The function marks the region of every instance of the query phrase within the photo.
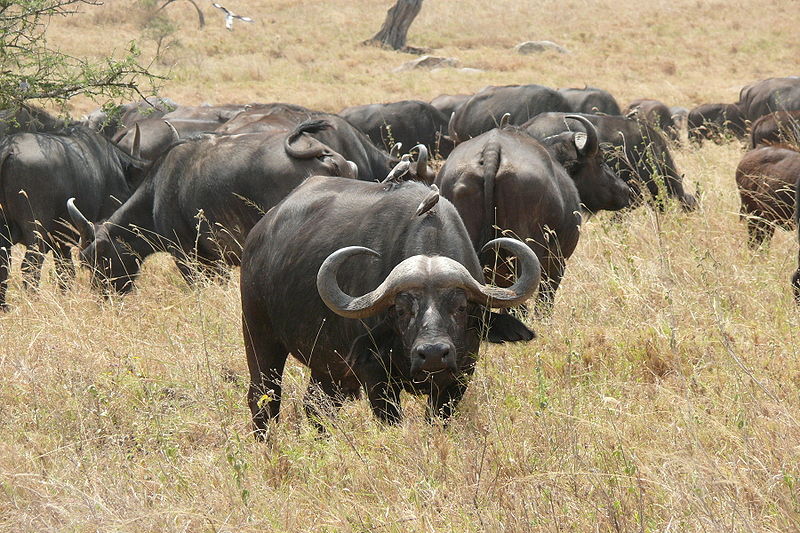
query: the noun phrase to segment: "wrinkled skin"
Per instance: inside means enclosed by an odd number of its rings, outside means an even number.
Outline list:
[[[741,201],[741,214],[747,225],[749,237],[748,243],[753,249],[770,242],[776,226],[789,230],[794,228],[795,197],[796,183],[800,174],[800,153],[794,150],[778,146],[764,146],[746,153],[738,165],[736,172],[736,180]]]
[[[429,187],[411,181],[392,186],[333,178],[313,178],[306,181],[256,225],[245,243],[241,272],[243,329],[251,381],[248,397],[257,437],[264,438],[270,420],[276,419],[280,410],[281,378],[289,352],[312,370],[306,399],[307,412],[313,416],[336,410],[345,399],[358,396],[363,386],[376,416],[389,423],[401,420],[399,395],[402,390],[428,395],[429,416],[449,417],[462,396],[477,359],[481,336],[486,331],[496,342],[530,340],[534,334],[509,315],[490,315],[483,305],[468,301],[464,289],[432,284],[431,271],[418,277],[418,282],[389,297],[388,307],[362,319],[345,318],[331,311],[319,297],[315,280],[321,265],[330,254],[346,246],[360,245],[377,251],[380,258],[358,255],[347,259],[336,278],[344,293],[359,296],[377,288],[402,260],[420,255],[449,257],[464,266],[475,280],[483,281],[482,270],[458,212],[445,198],[423,216],[413,215],[420,202],[430,193]],[[484,325],[484,317],[500,317]]]
[[[129,291],[138,275],[141,262],[150,254],[160,251],[170,252],[187,281],[192,282],[198,271],[211,277],[225,276],[224,265],[238,265],[242,246],[247,234],[265,212],[275,205],[308,176],[318,175],[355,177],[354,169],[343,157],[304,132],[292,143],[292,147],[312,151],[307,158],[295,158],[284,150],[288,134],[268,132],[236,135],[204,135],[178,144],[156,163],[134,194],[103,224],[83,233],[87,245],[81,252],[82,261],[94,269],[96,281],[122,293]]]

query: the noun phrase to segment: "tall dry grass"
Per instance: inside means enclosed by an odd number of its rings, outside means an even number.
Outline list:
[[[23,291],[17,266],[9,297],[14,310],[0,317],[0,531],[795,531],[800,523],[800,323],[788,286],[797,251],[794,236],[780,230],[768,250],[748,251],[733,179],[742,148],[731,143],[677,149],[676,158],[691,188],[703,191],[699,212],[636,210],[618,221],[604,214],[589,221],[567,270],[551,319],[533,324],[540,338],[526,345],[484,346],[479,369],[450,427],[427,426],[421,400],[404,396],[407,418],[400,427],[384,428],[372,418],[366,401],[349,403],[329,426],[329,437],[321,438],[303,416],[301,402],[308,373],[298,364],[288,365],[282,419],[270,444],[252,443],[245,397],[247,375],[240,330],[238,281],[189,289],[166,256],[149,259],[135,293],[106,302],[91,292],[85,272],[65,295],[48,276],[38,294]],[[455,71],[391,73],[408,56],[355,45],[379,27],[387,2],[228,2],[224,5],[260,20],[227,33],[208,8],[209,27],[198,32],[187,3],[168,7],[182,27],[173,73],[164,93],[184,103],[281,100],[334,110],[345,105],[476,89],[487,84],[537,82],[555,86],[590,84],[610,89],[623,101],[644,95],[687,106],[707,100],[735,101],[739,85],[765,76],[797,73],[796,9],[787,3],[655,2],[426,2],[410,33],[410,42],[486,70],[476,75]],[[137,12],[127,0],[110,0],[103,8],[52,24],[52,39],[77,53],[99,55],[137,35]],[[572,49],[572,55],[515,56],[508,47],[528,38],[552,39]],[[76,114],[89,109],[90,103],[75,102]]]

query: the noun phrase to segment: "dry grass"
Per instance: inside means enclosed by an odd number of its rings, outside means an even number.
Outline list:
[[[535,325],[540,338],[528,345],[485,346],[479,369],[457,416],[448,429],[426,425],[420,402],[406,396],[407,420],[398,428],[379,427],[364,401],[348,404],[322,439],[303,418],[300,403],[307,375],[298,363],[288,367],[283,418],[271,444],[251,443],[245,395],[246,369],[240,331],[238,282],[189,289],[165,256],[148,261],[137,292],[121,300],[103,302],[90,291],[85,273],[66,295],[48,280],[37,295],[23,292],[17,270],[9,296],[14,310],[0,318],[0,531],[790,531],[800,529],[800,321],[787,284],[797,255],[793,235],[779,231],[768,251],[748,252],[733,177],[742,149],[730,144],[678,150],[676,157],[693,190],[698,183],[704,194],[700,212],[636,210],[619,223],[600,215],[587,224],[549,320]],[[409,57],[353,45],[378,29],[387,2],[226,1],[224,5],[260,20],[227,33],[210,9],[208,30],[195,31],[187,3],[173,75],[164,93],[184,103],[286,100],[334,111],[345,105],[476,89],[489,83],[538,82],[555,86],[590,84],[610,89],[623,101],[646,95],[689,106],[707,100],[734,101],[741,84],[797,67],[796,9],[785,2],[538,2],[426,2],[409,40],[487,71],[476,75],[452,71],[395,74],[389,70]],[[78,53],[104,54],[112,37],[119,46],[138,32],[128,0],[108,0],[106,8],[53,24],[53,40]],[[551,39],[573,50],[572,55],[514,56],[507,48],[528,38]],[[76,113],[90,109],[88,102],[75,102]]]

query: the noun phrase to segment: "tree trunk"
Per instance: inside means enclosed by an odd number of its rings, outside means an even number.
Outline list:
[[[422,0],[397,0],[396,4],[388,10],[386,19],[378,33],[370,39],[364,42],[367,44],[373,44],[381,46],[389,47],[395,50],[406,49],[407,32],[411,24],[420,11],[422,6]]]

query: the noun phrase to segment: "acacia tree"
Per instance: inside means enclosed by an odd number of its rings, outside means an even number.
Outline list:
[[[102,0],[0,0],[0,109],[16,108],[31,100],[42,100],[54,103],[63,103],[70,98],[82,94],[98,99],[116,99],[134,94],[142,95],[140,87],[146,86],[146,92],[151,93],[160,78],[149,72],[147,67],[139,63],[140,51],[134,42],[130,42],[119,59],[110,57],[98,62],[72,56],[50,47],[46,38],[46,29],[51,19],[56,16],[67,16],[78,12],[81,7],[102,5]]]
[[[364,43],[367,44],[373,44],[399,50],[414,52],[418,51],[418,49],[406,46],[407,34],[409,27],[420,11],[422,6],[422,0],[399,0],[388,10],[386,18],[378,33]]]

